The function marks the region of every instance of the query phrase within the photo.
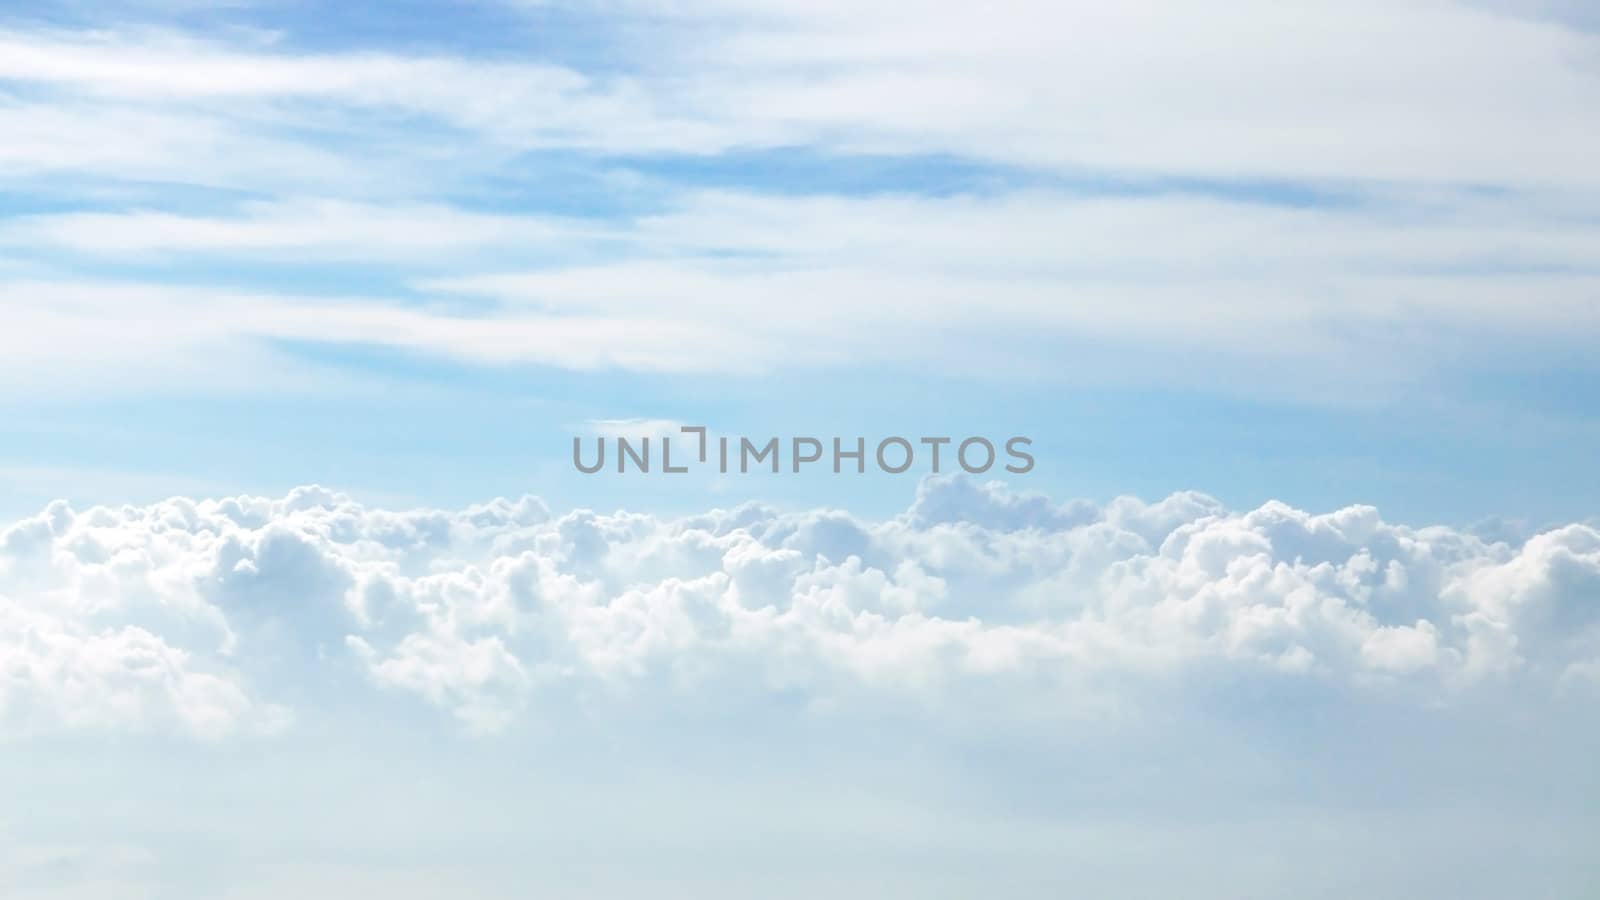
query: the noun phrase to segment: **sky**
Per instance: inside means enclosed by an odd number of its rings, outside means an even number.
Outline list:
[[[0,792],[0,895],[33,898],[950,896],[1575,898],[1600,891],[1596,708],[1600,677],[1600,142],[1600,18],[1584,0],[1290,0],[952,3],[945,0],[396,0],[59,0],[0,8]],[[859,473],[787,469],[791,438],[1028,438],[1030,471]],[[685,437],[683,426],[785,447],[783,472],[579,473],[572,443]]]

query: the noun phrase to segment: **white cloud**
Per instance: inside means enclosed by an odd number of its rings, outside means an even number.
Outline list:
[[[1371,395],[1370,386],[1426,378],[1511,337],[1557,345],[1599,332],[1587,248],[1600,238],[1594,225],[1553,198],[1385,195],[1367,205],[1293,208],[1183,195],[1088,197],[1060,191],[1028,190],[984,197],[790,196],[708,191],[680,196],[667,211],[600,221],[465,212],[448,206],[303,200],[248,205],[231,214],[185,215],[148,211],[55,214],[18,218],[0,228],[0,241],[28,252],[185,263],[204,257],[381,262],[411,281],[406,290],[360,298],[286,295],[238,288],[99,281],[37,273],[0,280],[0,343],[11,366],[54,369],[61,380],[90,369],[124,385],[190,366],[210,373],[204,381],[249,380],[248,363],[265,369],[261,338],[375,344],[472,361],[674,372],[754,372],[867,362],[976,371],[1033,367],[1062,379],[1193,379],[1194,365],[1173,365],[1174,350],[1212,359],[1207,376],[1260,392],[1339,384],[1348,398]],[[1077,342],[1072,365],[1059,364],[1059,342]],[[1283,367],[1269,381],[1258,374],[1262,363]]]
[[[286,709],[248,698],[220,650],[233,642],[222,613],[204,602],[185,579],[183,566],[194,564],[173,552],[194,549],[194,534],[175,543],[163,535],[168,527],[183,527],[186,504],[174,504],[148,523],[150,530],[137,543],[118,539],[115,515],[99,509],[79,518],[62,503],[53,503],[39,515],[0,530],[0,716],[0,731],[10,736],[67,731],[169,729],[203,738],[218,738],[244,730],[272,732],[288,724]]]
[[[91,630],[74,621],[30,611],[17,602],[0,597],[0,644],[6,656],[4,682],[0,687],[0,722],[8,736],[24,736],[61,730],[80,731],[169,729],[209,740],[247,729],[274,731],[288,723],[284,709],[253,703],[231,677],[193,669],[189,653],[174,647],[160,637],[135,626]]]
[[[631,439],[668,437],[683,440],[695,440],[695,436],[682,434],[686,423],[667,419],[623,418],[621,419],[598,419],[586,421],[580,430],[585,433],[607,438],[624,438]]]
[[[0,242],[118,256],[158,258],[165,254],[270,256],[301,261],[439,261],[472,249],[517,249],[526,252],[557,244],[569,245],[597,231],[596,227],[551,218],[473,213],[435,204],[376,204],[327,199],[290,199],[248,203],[231,216],[198,216],[151,210],[124,212],[81,212],[13,218],[0,227]]]
[[[285,364],[264,342],[274,340],[371,344],[479,363],[499,364],[536,362],[581,370],[613,367],[641,371],[751,371],[776,354],[774,345],[713,322],[675,319],[665,314],[619,318],[596,315],[552,315],[529,310],[489,316],[455,302],[404,306],[379,298],[310,296],[143,283],[32,280],[0,283],[0,377],[0,384],[36,392],[87,382],[97,391],[162,382],[197,388],[272,389],[288,378],[304,378],[306,369]]]
[[[1500,15],[1461,3],[1251,3],[1222,10],[1154,0],[1119,6],[1014,2],[978,13],[964,4],[930,3],[909,23],[897,4],[630,2],[587,12],[619,63],[591,73],[582,64],[372,50],[311,52],[249,32],[212,37],[159,29],[0,30],[0,171],[66,203],[64,210],[8,218],[0,243],[32,264],[0,285],[0,336],[5,366],[109,383],[247,381],[285,368],[250,345],[258,337],[378,344],[475,361],[676,372],[747,371],[859,361],[988,370],[1004,366],[1059,372],[1060,342],[1074,342],[1072,378],[1191,379],[1198,368],[1236,387],[1381,395],[1511,335],[1545,343],[1594,337],[1595,167],[1600,80],[1585,64],[1600,37],[1550,20]],[[773,147],[814,152],[846,172],[855,153],[912,154],[1023,169],[1019,187],[971,196],[807,196],[700,190],[665,175],[615,187],[629,213],[591,219],[468,209],[461,197],[525,177],[525,150],[570,150],[587,178],[618,178],[616,155],[718,155]],[[372,300],[267,297],[262,289],[175,287],[86,281],[83,272],[110,262],[183,269],[238,260],[385,264],[374,280],[413,282]],[[150,182],[235,188],[253,200],[189,204]],[[1252,198],[1225,199],[1172,189],[1195,178],[1256,183]],[[1259,201],[1284,181],[1340,198],[1303,208]],[[1098,197],[1060,188],[1063,178],[1107,189],[1107,178],[1148,193]],[[653,24],[651,46],[630,44],[639,16]],[[1176,351],[1200,353],[1205,365],[1171,362]]]
[[[8,732],[170,727],[206,737],[285,724],[278,691],[297,679],[336,684],[339,671],[449,711],[475,732],[497,732],[554,697],[657,696],[664,707],[801,695],[816,707],[899,701],[961,717],[948,701],[978,691],[992,707],[1032,715],[1079,714],[1215,675],[1346,689],[1422,703],[1454,703],[1487,684],[1517,684],[1539,693],[1582,683],[1600,662],[1600,534],[1580,524],[1547,531],[1519,546],[1487,542],[1456,529],[1394,526],[1365,506],[1316,515],[1275,503],[1235,513],[1200,495],[1062,506],[988,484],[927,480],[907,513],[878,523],[827,510],[786,513],[751,506],[677,519],[580,511],[555,516],[535,500],[501,501],[457,511],[386,511],[314,488],[279,499],[202,500],[73,512],[61,503],[7,528],[0,539],[0,641],[9,647],[2,709]]]
[[[1600,137],[1585,114],[1596,105],[1600,82],[1582,60],[1593,56],[1596,35],[1546,20],[1498,15],[1469,4],[1252,0],[1220,9],[1164,0],[1120,4],[1009,2],[980,9],[952,2],[924,4],[912,21],[896,3],[631,3],[588,12],[629,64],[600,76],[562,65],[378,52],[306,53],[253,43],[225,43],[162,31],[18,32],[0,35],[0,78],[98,102],[108,99],[185,106],[201,120],[268,123],[270,108],[297,105],[311,124],[330,110],[405,113],[469,132],[486,145],[704,153],[754,146],[821,146],[847,151],[951,154],[1052,169],[1092,168],[1230,177],[1403,180],[1597,186],[1589,160],[1600,153]],[[632,43],[634,14],[652,23],[648,43]]]

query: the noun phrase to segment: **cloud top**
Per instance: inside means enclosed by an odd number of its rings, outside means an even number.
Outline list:
[[[347,690],[416,698],[480,734],[500,731],[548,704],[602,706],[644,697],[670,711],[796,699],[803,709],[888,707],[949,713],[964,698],[982,697],[990,710],[1029,717],[1085,714],[1137,705],[1210,679],[1261,682],[1431,705],[1457,703],[1481,690],[1590,691],[1600,670],[1600,532],[1582,523],[1550,529],[1519,543],[1487,540],[1461,529],[1394,525],[1365,505],[1316,514],[1275,502],[1236,512],[1201,494],[1069,504],[961,478],[928,478],[904,514],[874,522],[834,509],[783,511],[752,505],[677,518],[580,510],[557,514],[535,499],[499,500],[458,510],[387,510],[312,486],[275,500],[244,497],[74,510],[59,502],[0,531],[0,642],[7,663],[0,684],[0,722],[9,737],[65,731],[174,731],[205,739],[291,727],[294,714]]]

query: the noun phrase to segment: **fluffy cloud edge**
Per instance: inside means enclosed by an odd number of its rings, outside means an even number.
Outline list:
[[[173,732],[202,740],[283,732],[319,693],[293,690],[308,680],[421,700],[476,734],[495,734],[551,703],[600,704],[645,696],[666,710],[800,698],[807,708],[889,704],[927,716],[978,706],[1032,716],[1076,715],[1206,677],[1283,681],[1426,705],[1455,703],[1498,685],[1590,697],[1600,674],[1600,531],[1587,524],[1562,525],[1520,540],[1489,539],[1458,528],[1394,525],[1366,505],[1315,514],[1276,501],[1238,512],[1203,494],[1061,503],[994,482],[929,477],[903,514],[872,522],[838,509],[783,511],[755,504],[670,519],[641,513],[554,512],[533,496],[448,510],[386,510],[316,486],[277,499],[237,497],[75,510],[62,501],[0,529],[0,734],[14,739],[54,733]]]

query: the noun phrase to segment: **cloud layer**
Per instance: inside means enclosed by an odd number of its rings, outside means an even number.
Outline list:
[[[1162,0],[1140,0],[1107,12],[1101,5],[1011,0],[980,12],[950,1],[925,4],[911,23],[896,3],[709,2],[665,3],[643,0],[588,11],[587,23],[622,66],[583,58],[401,52],[390,48],[305,49],[277,34],[246,31],[228,39],[152,28],[0,32],[0,80],[59,91],[74,100],[66,106],[17,99],[3,109],[17,136],[0,160],[13,170],[118,169],[224,179],[244,174],[226,154],[212,154],[199,174],[171,149],[198,137],[222,149],[283,150],[277,116],[289,112],[326,133],[358,114],[376,137],[395,119],[445,126],[472,137],[475,156],[552,147],[590,151],[710,154],[740,148],[829,144],[850,152],[945,154],[1048,169],[1094,168],[1229,177],[1245,172],[1281,178],[1597,185],[1591,165],[1600,137],[1581,115],[1594,105],[1598,85],[1584,63],[1597,38],[1562,16],[1506,15],[1503,7],[1432,0],[1402,7],[1378,2],[1242,2],[1221,10]],[[108,111],[144,125],[139,140],[95,144],[81,139],[129,122],[95,118]],[[357,174],[352,163],[290,141],[307,173],[323,161]],[[199,134],[178,134],[189,121],[207,125]]]
[[[89,381],[189,383],[186,358],[237,383],[273,384],[281,342],[373,345],[479,363],[680,373],[880,365],[983,371],[1020,364],[1060,377],[1153,379],[1186,385],[1198,370],[1228,389],[1376,396],[1462,363],[1492,363],[1508,339],[1562,352],[1596,335],[1592,157],[1600,156],[1595,36],[1562,10],[1519,3],[1248,2],[1223,11],[1161,0],[1122,5],[1008,2],[978,15],[962,3],[925,3],[911,24],[894,3],[639,3],[539,7],[597,43],[587,53],[539,40],[536,12],[511,4],[501,10],[515,54],[478,46],[487,36],[463,31],[422,49],[351,34],[333,46],[305,42],[295,28],[190,30],[153,23],[96,28],[0,25],[0,176],[30,196],[0,220],[0,241],[14,261],[0,266],[0,372],[21,379],[49,345],[51,367]],[[1058,372],[1061,343],[1098,350],[1070,373]],[[1216,365],[1169,365],[1175,349]],[[282,266],[312,277],[265,278]]]
[[[1030,719],[1111,714],[1218,679],[1312,689],[1428,706],[1463,702],[1479,691],[1592,692],[1600,675],[1600,532],[1580,523],[1498,542],[1450,528],[1397,526],[1362,505],[1316,515],[1277,503],[1235,512],[1200,494],[1061,505],[994,484],[935,477],[901,516],[871,522],[828,508],[788,513],[753,505],[673,519],[628,513],[552,512],[536,499],[500,500],[460,510],[386,511],[316,487],[278,499],[172,500],[151,506],[73,510],[60,502],[0,532],[1,724],[9,737],[76,731],[172,731],[202,738],[283,730],[319,694],[296,686],[322,684],[421,700],[475,733],[494,733],[548,705],[600,707],[646,697],[666,712],[795,701],[801,710],[894,708],[962,718],[962,705]]]

